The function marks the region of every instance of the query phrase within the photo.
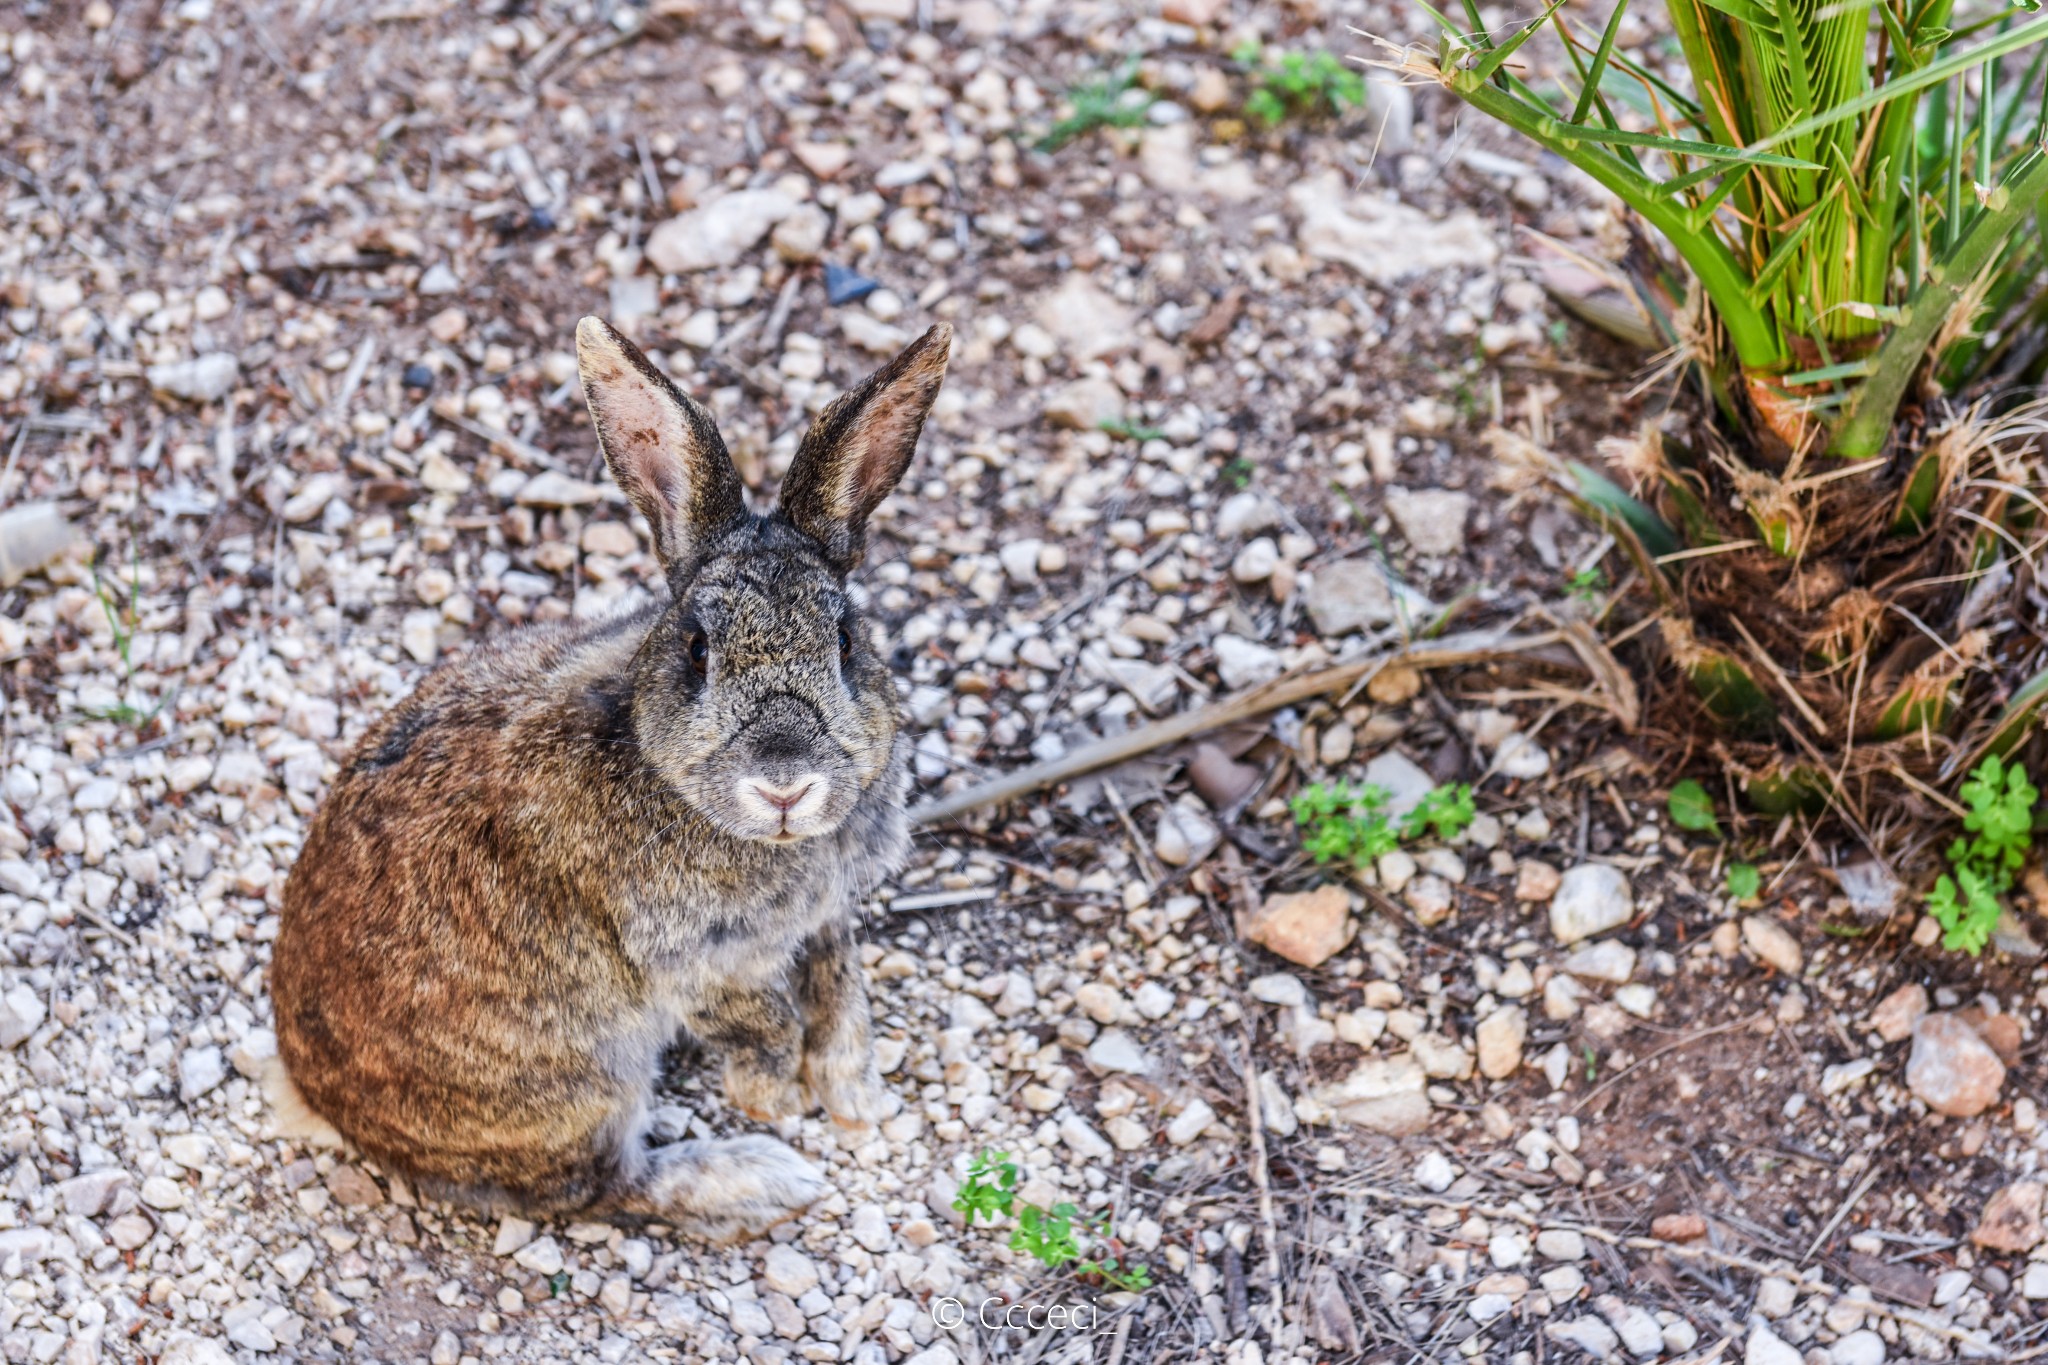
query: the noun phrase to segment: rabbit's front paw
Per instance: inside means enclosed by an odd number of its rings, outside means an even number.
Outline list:
[[[645,1188],[628,1206],[643,1209],[674,1223],[685,1234],[714,1242],[727,1243],[752,1238],[820,1199],[829,1189],[822,1171],[782,1142],[758,1135],[704,1142],[682,1142],[655,1149]]]
[[[884,1118],[884,1093],[871,1051],[863,1038],[859,1047],[835,1047],[805,1054],[803,1062],[804,1085],[813,1103],[823,1108],[836,1123],[849,1128],[868,1127]]]
[[[749,1117],[759,1121],[768,1121],[800,1114],[804,1108],[802,1089],[796,1076],[782,1074],[762,1067],[748,1059],[734,1058],[727,1061],[723,1074],[724,1091],[729,1102]]]

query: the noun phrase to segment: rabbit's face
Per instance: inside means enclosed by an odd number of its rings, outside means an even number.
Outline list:
[[[897,727],[893,683],[843,580],[809,540],[779,517],[753,519],[719,546],[647,639],[635,694],[642,753],[691,804],[730,835],[782,843],[829,833],[844,820],[861,796],[887,770]]]
[[[799,448],[774,514],[753,515],[709,413],[683,395],[610,326],[588,317],[578,327],[579,365],[598,437],[614,477],[648,521],[676,598],[639,651],[633,698],[634,731],[643,755],[702,815],[733,836],[782,843],[830,833],[889,767],[896,729],[894,686],[853,603],[846,579],[863,558],[866,520],[906,470],[945,368],[951,330],[942,323],[822,412]]]

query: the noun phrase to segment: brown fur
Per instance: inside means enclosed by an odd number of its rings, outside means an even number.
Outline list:
[[[288,883],[272,974],[281,1058],[307,1103],[365,1151],[433,1193],[488,1207],[641,1213],[720,1239],[755,1232],[817,1198],[822,1177],[785,1145],[763,1137],[650,1144],[648,1110],[660,1054],[681,1030],[722,1053],[726,1093],[745,1112],[772,1118],[817,1102],[844,1123],[873,1121],[879,1098],[850,916],[861,897],[899,865],[906,845],[893,685],[846,596],[865,518],[902,473],[944,368],[948,336],[940,327],[824,415],[788,480],[792,488],[857,490],[832,500],[808,493],[788,514],[749,515],[711,420],[607,327],[587,318],[578,345],[596,427],[612,472],[648,518],[670,578],[671,601],[609,623],[526,629],[439,670],[365,735],[318,815]]]

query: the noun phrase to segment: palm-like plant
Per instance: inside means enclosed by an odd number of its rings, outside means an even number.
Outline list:
[[[1857,821],[1882,783],[1942,802],[1981,753],[2013,749],[2048,691],[2033,553],[2048,534],[2041,443],[2048,415],[2019,396],[2041,379],[2048,344],[2042,232],[2048,211],[2048,107],[2042,91],[2048,20],[2015,10],[1958,20],[1951,0],[1665,0],[1689,81],[1665,79],[1621,51],[1622,0],[1597,32],[1567,23],[1561,2],[1497,43],[1483,31],[1476,0],[1464,0],[1466,24],[1431,9],[1443,32],[1433,51],[1399,46],[1385,66],[1431,81],[1552,150],[1614,192],[1668,243],[1684,271],[1656,252],[1631,287],[1707,400],[1682,440],[1653,432],[1611,443],[1635,495],[1584,464],[1552,464],[1581,507],[1609,524],[1633,557],[1658,612],[1660,658],[1692,684],[1677,690],[1754,806],[1771,813],[1830,807]],[[1551,29],[1561,38],[1565,79],[1533,85],[1515,55]]]

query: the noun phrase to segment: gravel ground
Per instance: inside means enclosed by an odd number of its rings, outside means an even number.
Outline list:
[[[1433,96],[1384,83],[1344,118],[1247,129],[1241,41],[1356,51],[1344,27],[1419,36],[1421,14],[1350,3],[1061,4],[1000,0],[503,5],[91,1],[0,15],[0,679],[0,1358],[11,1361],[915,1360],[1745,1359],[1755,1365],[2022,1356],[2042,1338],[2040,951],[2017,921],[1984,965],[1945,960],[1881,877],[1816,869],[1797,829],[1739,830],[1768,883],[1747,905],[1717,893],[1728,850],[1663,818],[1669,737],[1619,735],[1539,668],[1384,669],[1356,696],[1294,707],[938,829],[872,909],[866,957],[894,1116],[862,1137],[807,1119],[778,1131],[831,1172],[838,1192],[761,1243],[713,1250],[646,1228],[477,1223],[341,1152],[278,1130],[261,1082],[275,1062],[265,975],[281,887],[309,817],[354,737],[437,660],[526,620],[609,615],[659,589],[652,556],[590,444],[567,344],[576,316],[605,313],[715,409],[749,483],[771,489],[810,412],[936,318],[960,329],[953,370],[914,473],[881,518],[865,586],[895,648],[919,787],[933,797],[1301,668],[1357,656],[1422,621],[1528,632],[1593,610],[1566,582],[1609,548],[1517,475],[1516,441],[1587,446],[1648,416],[1621,355],[1557,322],[1522,227],[1611,256],[1626,236],[1601,195]],[[1373,780],[1409,800],[1442,780],[1474,781],[1481,815],[1453,845],[1424,839],[1347,880],[1302,858],[1282,801],[1301,780]],[[1026,1201],[1099,1213],[1157,1283],[1140,1295],[1046,1272],[950,1207],[968,1162],[988,1148],[1013,1155]],[[1155,102],[1130,126],[1036,151],[1069,89],[1130,57]],[[984,1327],[982,1301],[1076,1307],[1076,1328]],[[744,1128],[679,1064],[674,1097],[707,1133]],[[1631,22],[1622,41],[1655,62],[1654,35]]]

